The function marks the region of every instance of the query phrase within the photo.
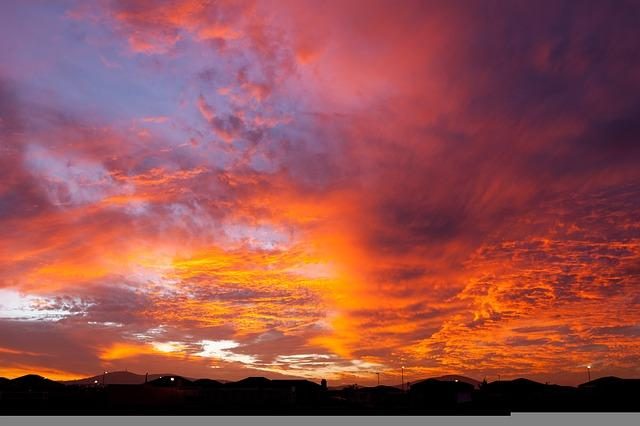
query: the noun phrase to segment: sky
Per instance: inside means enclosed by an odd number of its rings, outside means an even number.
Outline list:
[[[585,383],[589,365],[593,376],[640,377],[640,3],[621,1],[337,1],[286,0],[238,1],[35,1],[0,1],[0,376],[15,377],[31,372],[55,379],[70,379],[123,369],[232,380],[249,376],[325,378],[331,383],[376,383],[399,384],[403,366],[406,381],[446,374],[461,374],[488,381],[520,377],[563,384]]]

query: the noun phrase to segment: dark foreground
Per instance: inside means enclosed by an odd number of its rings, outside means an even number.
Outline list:
[[[0,379],[0,415],[508,415],[512,412],[640,412],[640,379],[601,378],[576,387],[548,385],[522,379],[484,383],[478,387],[461,381],[443,381],[430,379],[415,383],[406,391],[390,386],[364,387],[352,386],[333,390],[306,380],[270,380],[263,378],[248,378],[237,382],[223,383],[207,379],[191,381],[178,376],[167,376],[142,384],[108,384],[96,383],[67,385],[30,375],[11,380]]]

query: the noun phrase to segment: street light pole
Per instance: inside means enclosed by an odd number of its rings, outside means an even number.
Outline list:
[[[591,380],[590,375],[591,365],[588,365],[587,367],[588,379],[589,383]]]
[[[379,387],[380,383],[380,373],[378,372],[376,372],[377,378],[377,384]]]

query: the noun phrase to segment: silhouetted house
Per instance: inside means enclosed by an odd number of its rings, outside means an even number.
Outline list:
[[[66,387],[60,383],[50,380],[38,375],[26,375],[12,380],[11,379],[8,386],[10,390],[19,391],[30,391],[35,392],[39,391],[41,392],[62,391]]]
[[[108,406],[113,409],[118,409],[160,407],[163,409],[169,409],[181,406],[197,397],[198,391],[197,387],[189,380],[177,375],[166,375],[142,384],[107,384],[104,389]]]
[[[269,387],[271,380],[264,377],[247,377],[247,378],[234,382],[229,382],[224,385],[228,388],[235,389],[261,389]]]
[[[0,378],[0,401],[2,401],[3,396],[3,392],[7,389],[11,380],[7,378],[1,377]]]
[[[262,406],[270,404],[279,403],[287,398],[288,392],[282,389],[277,392],[271,392],[269,388],[270,380],[264,377],[249,377],[238,381],[226,383],[224,388],[217,392],[217,402],[221,402],[235,406],[240,406],[244,405],[253,406]]]
[[[2,397],[2,392],[8,388],[10,384],[11,380],[7,378],[1,377],[0,378],[0,400]]]
[[[579,385],[578,388],[581,396],[593,410],[606,411],[636,411],[640,410],[640,379],[626,379],[611,376],[604,377]]]
[[[439,410],[448,410],[457,408],[459,405],[471,401],[474,388],[473,384],[457,381],[443,381],[432,379],[428,379],[412,384],[409,390],[409,399],[411,407],[418,409]]]
[[[612,376],[609,376],[596,379],[578,386],[579,389],[592,389],[600,391],[604,391],[618,393],[624,393],[636,390],[640,387],[640,379],[624,379]]]
[[[488,383],[482,387],[483,402],[513,408],[522,407],[531,403],[535,395],[543,392],[545,385],[541,383],[522,378],[509,381],[496,381]]]
[[[272,380],[270,385],[274,388],[279,389],[288,389],[292,396],[291,400],[297,404],[306,404],[315,402],[319,399],[322,389],[321,385],[307,380]]]
[[[477,405],[488,407],[499,407],[507,410],[524,411],[570,411],[579,407],[576,388],[571,387],[545,384],[521,378],[510,381],[496,381],[483,385],[476,397]]]
[[[37,375],[27,375],[11,380],[7,383],[3,395],[3,399],[13,399],[18,400],[27,399],[31,400],[44,399],[48,399],[52,393],[60,393],[65,390],[65,386],[59,383]]]
[[[216,380],[208,379],[198,379],[193,382],[193,385],[201,389],[205,389],[220,388],[224,386],[224,383],[221,382]]]
[[[491,390],[495,392],[515,394],[527,394],[534,393],[545,388],[544,384],[527,379],[521,378],[509,381],[495,381],[487,384],[485,389]]]
[[[249,377],[238,381],[223,384],[211,383],[206,386],[199,386],[201,399],[207,404],[213,406],[220,406],[242,408],[269,407],[280,406],[303,405],[310,404],[318,400],[321,390],[321,385],[305,380],[272,380],[262,377]]]
[[[57,400],[65,393],[66,387],[59,383],[37,375],[26,375],[21,377],[6,381],[3,381],[2,390],[0,390],[0,399],[3,407],[15,408],[18,407],[30,407],[37,408],[42,407],[48,404],[50,400]]]
[[[481,382],[480,382],[476,380],[465,376],[457,375],[442,375],[444,376],[434,377],[432,378],[439,381],[445,381],[462,382],[472,384],[475,389],[479,389]]]
[[[353,394],[354,400],[357,403],[364,406],[374,408],[388,408],[398,406],[404,399],[405,393],[400,389],[390,386],[379,385],[374,387],[365,387],[357,388]]]
[[[198,389],[191,386],[180,387],[162,383],[164,384],[158,385],[147,384],[135,385],[118,384],[108,385],[103,389],[106,395],[107,405],[112,409],[143,408],[156,407],[161,410],[170,409],[183,406],[187,403],[195,400],[198,395]]]
[[[155,387],[176,388],[188,388],[194,386],[193,382],[183,377],[179,376],[171,375],[167,375],[147,382],[147,385]]]

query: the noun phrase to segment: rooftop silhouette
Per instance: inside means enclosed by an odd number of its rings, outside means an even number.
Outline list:
[[[129,372],[112,372],[71,381],[59,382],[32,374],[12,379],[0,378],[0,414],[86,414],[105,415],[128,414],[200,414],[217,415],[250,414],[260,415],[279,414],[339,415],[343,414],[436,415],[507,415],[514,411],[541,412],[640,412],[640,379],[626,379],[615,377],[603,377],[575,386],[545,384],[524,378],[488,382],[457,375],[451,375],[415,380],[405,387],[384,385],[372,386],[349,385],[338,387],[327,387],[313,381],[300,379],[271,379],[264,377],[248,377],[240,380],[227,382],[210,379],[194,379],[172,374],[153,374],[141,375]]]

